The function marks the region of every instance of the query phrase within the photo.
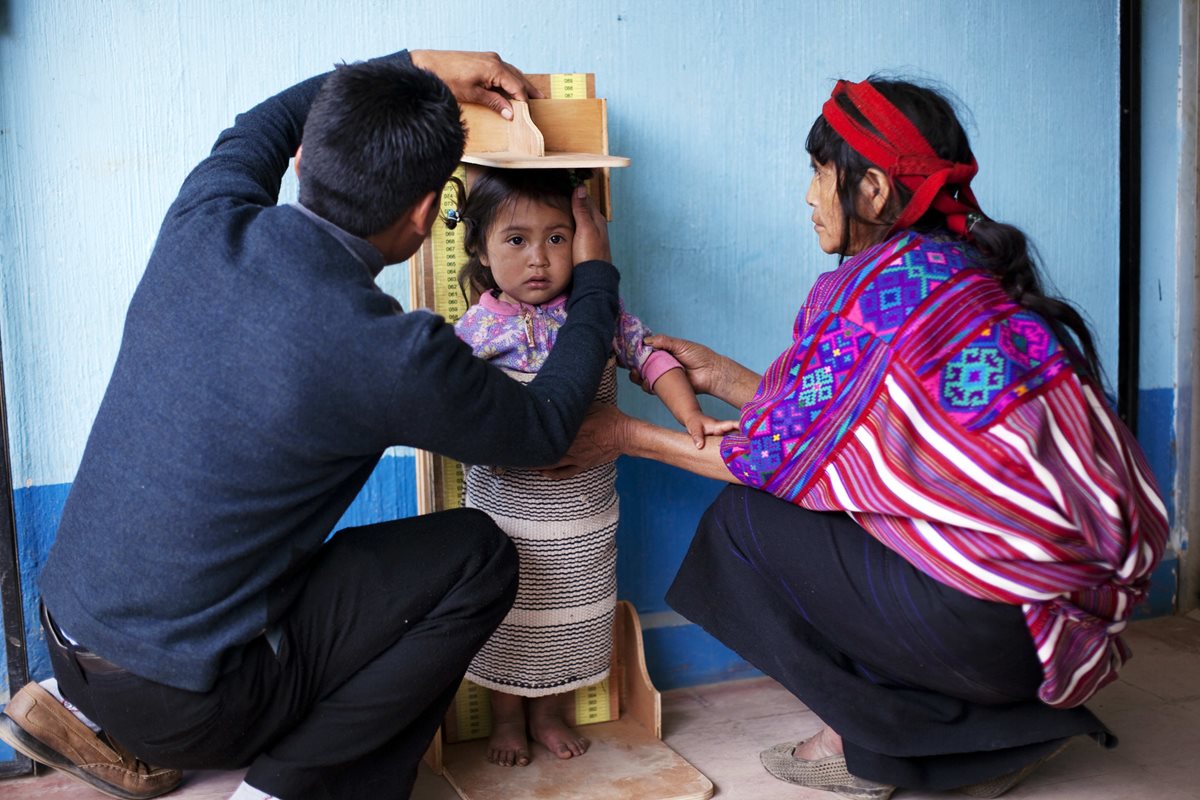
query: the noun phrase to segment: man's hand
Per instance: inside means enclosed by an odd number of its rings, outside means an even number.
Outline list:
[[[529,82],[520,70],[505,62],[494,52],[414,50],[409,53],[415,66],[432,72],[445,82],[459,101],[488,106],[508,120],[513,117],[509,99],[527,100],[531,98],[541,98],[542,94]]]
[[[541,470],[542,474],[555,479],[571,477],[587,469],[616,459],[622,452],[626,426],[630,419],[614,406],[605,404],[593,404],[590,408],[580,430],[566,455],[556,464]]]
[[[588,194],[586,186],[580,184],[573,193],[572,208],[575,223],[575,230],[572,244],[573,260],[575,265],[591,260],[611,261],[611,254],[607,230],[607,222]]]

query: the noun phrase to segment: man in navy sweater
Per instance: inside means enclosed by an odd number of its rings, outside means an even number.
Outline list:
[[[457,510],[330,533],[389,445],[410,445],[472,463],[536,466],[554,463],[569,447],[597,388],[616,320],[618,275],[611,265],[604,223],[583,193],[575,199],[575,269],[569,319],[537,380],[524,387],[472,355],[442,318],[424,311],[406,313],[374,283],[383,266],[410,258],[430,232],[442,186],[463,153],[464,133],[455,96],[512,115],[506,98],[537,96],[522,74],[492,54],[413,51],[339,68],[290,88],[241,115],[182,184],[128,311],[120,351],[41,579],[43,615],[56,681],[24,687],[0,714],[0,737],[22,752],[120,798],[153,797],[175,787],[182,769],[250,767],[236,798],[403,798],[468,662],[506,613],[516,592],[516,557],[510,542],[484,513]],[[301,141],[299,205],[276,206],[281,176]]]

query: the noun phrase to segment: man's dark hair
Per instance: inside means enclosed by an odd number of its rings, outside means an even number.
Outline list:
[[[432,73],[393,59],[338,65],[321,88],[309,112],[303,132],[303,149],[300,161],[300,202],[308,209],[353,234],[364,238],[385,230],[430,191],[440,191],[464,153],[465,133],[459,107],[449,88]]]

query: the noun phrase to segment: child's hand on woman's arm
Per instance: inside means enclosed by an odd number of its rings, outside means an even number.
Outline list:
[[[701,412],[681,421],[699,450],[704,447],[707,436],[723,436],[738,430],[740,423],[736,420],[719,420]]]
[[[680,423],[685,427],[697,449],[704,448],[706,435],[720,435],[737,429],[737,423],[733,421],[719,421],[709,416],[702,411],[692,386],[683,368],[672,368],[661,375],[654,383],[653,390]]]

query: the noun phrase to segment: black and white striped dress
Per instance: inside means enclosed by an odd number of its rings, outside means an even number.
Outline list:
[[[478,466],[466,468],[465,506],[485,510],[512,539],[520,557],[519,588],[513,608],[470,665],[466,678],[484,687],[527,697],[557,694],[600,681],[608,676],[612,646],[612,621],[616,598],[616,530],[618,522],[615,463],[609,462],[565,480],[551,480],[534,471]],[[596,400],[610,405],[616,402],[615,363],[611,358],[605,369]],[[532,381],[534,374],[504,370],[520,382]]]

